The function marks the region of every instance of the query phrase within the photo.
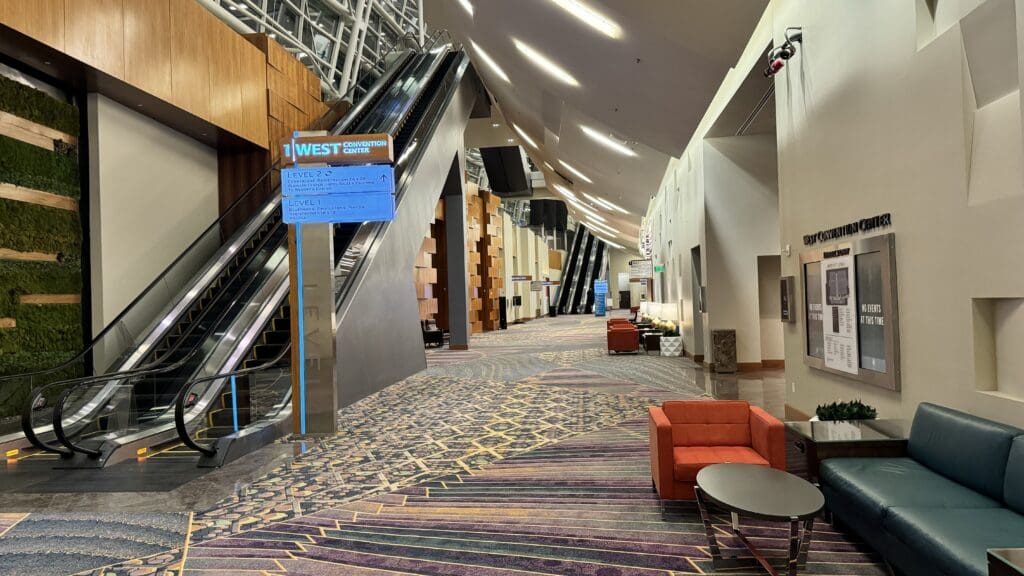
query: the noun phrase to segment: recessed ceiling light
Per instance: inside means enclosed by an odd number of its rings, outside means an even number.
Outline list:
[[[306,53],[304,52],[298,52],[297,54],[297,58],[301,58],[299,59],[306,57]]]
[[[555,4],[589,26],[609,37],[615,39],[620,38],[622,34],[622,28],[614,21],[591,8],[578,0],[550,0]]]
[[[234,5],[229,5],[229,10],[234,11],[238,10],[237,9]]]
[[[627,156],[636,157],[637,153],[622,143],[613,139],[609,136],[601,133],[587,126],[580,125],[580,129],[591,138],[609,148]]]
[[[509,143],[515,143],[515,139],[513,138],[508,138],[507,141]]]
[[[602,216],[589,207],[577,201],[573,203],[576,208],[583,212],[590,218],[592,218],[600,222],[606,222],[607,220]]]
[[[620,212],[624,214],[629,214],[628,211],[615,204],[601,198],[593,196],[587,193],[583,193],[584,196],[590,200],[608,209]]]
[[[574,201],[576,200],[574,193],[561,184],[553,184],[553,187],[564,196]]]
[[[490,57],[476,42],[471,40],[472,45],[474,50],[485,64],[492,69],[497,76],[502,80],[506,82],[510,82],[509,77],[493,58]]]
[[[563,82],[572,86],[579,86],[579,82],[567,71],[539,52],[530,46],[517,39],[513,39],[513,43],[520,52],[544,71],[553,77]]]
[[[618,230],[600,222],[588,221],[584,223],[591,226],[593,226],[610,234],[618,234],[619,232]]]
[[[624,250],[625,248],[617,243],[613,242],[602,236],[595,234],[596,237],[607,244],[613,247]]]
[[[269,38],[274,39],[276,39],[277,36],[276,33],[270,33],[269,36]]]
[[[563,161],[559,160],[559,164],[567,170],[584,181],[588,183],[593,183],[593,181],[578,170],[572,166],[568,164]]]
[[[465,11],[472,17],[474,14],[474,7],[472,3],[468,0],[459,0],[459,2]]]
[[[494,123],[492,123],[491,126],[496,128],[500,126],[500,124],[496,122]]]
[[[516,124],[512,124],[513,128],[518,135],[529,145],[534,148],[539,148],[535,141],[523,130]]]

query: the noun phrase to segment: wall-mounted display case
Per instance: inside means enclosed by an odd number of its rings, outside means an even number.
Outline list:
[[[809,366],[894,391],[900,391],[900,370],[897,284],[894,234],[888,234],[821,247],[801,253],[800,257],[803,298],[804,336],[804,361]]]

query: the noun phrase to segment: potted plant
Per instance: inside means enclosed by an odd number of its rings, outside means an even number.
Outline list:
[[[815,417],[811,420],[826,421],[841,421],[864,420],[872,420],[877,418],[877,410],[870,406],[865,404],[859,400],[849,402],[833,402],[829,404],[820,405],[816,408]]]
[[[661,338],[661,356],[682,356],[683,346],[682,339],[677,325],[672,321],[663,322],[664,328],[664,333]]]

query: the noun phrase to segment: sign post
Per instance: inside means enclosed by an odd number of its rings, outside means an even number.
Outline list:
[[[393,220],[395,213],[395,187],[392,138],[385,134],[331,136],[322,132],[295,132],[291,139],[283,143],[283,157],[290,160],[291,166],[284,169],[281,174],[283,222],[289,226],[291,328],[295,343],[292,350],[293,430],[298,435],[334,435],[337,430],[338,393],[337,388],[334,265],[334,223]]]

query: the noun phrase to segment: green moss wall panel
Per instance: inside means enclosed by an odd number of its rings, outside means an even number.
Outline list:
[[[0,136],[0,182],[5,182],[24,187],[66,196],[78,199],[80,195],[79,165],[76,155],[67,155],[54,152],[5,136]]]
[[[76,212],[10,200],[0,198],[0,247],[25,252],[33,251],[54,254],[62,254],[66,259],[79,261],[82,241],[80,215]]]
[[[57,101],[44,93],[0,75],[0,110],[47,127],[60,131],[72,136],[79,136],[79,116],[78,109],[69,103]]]

